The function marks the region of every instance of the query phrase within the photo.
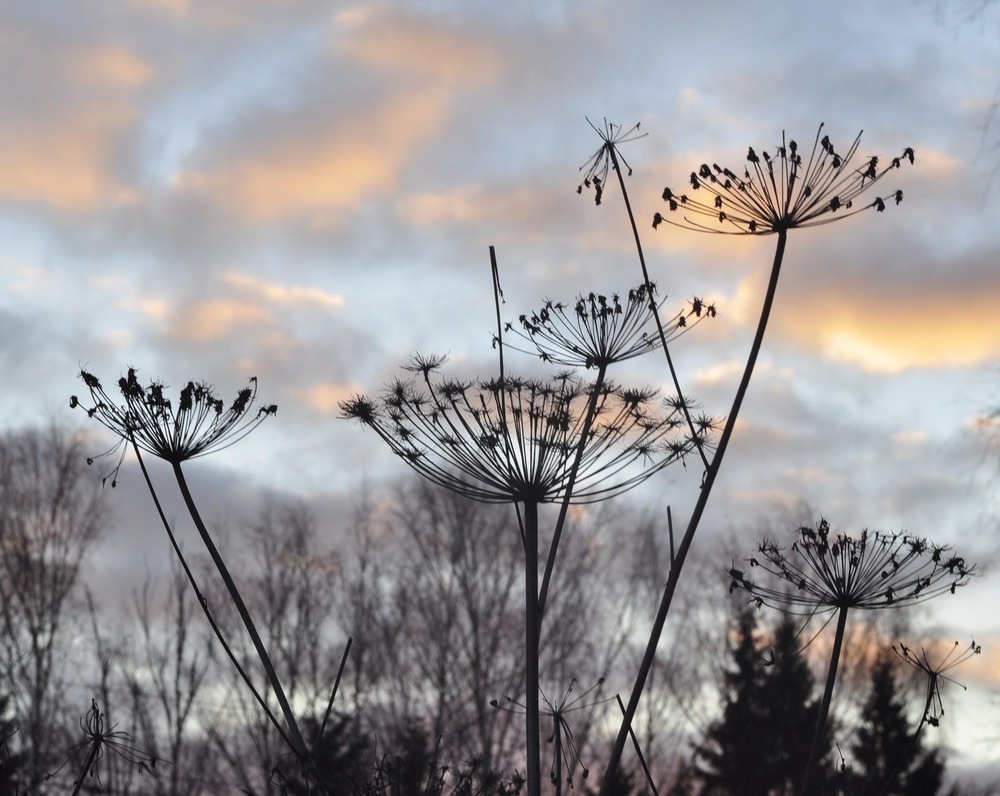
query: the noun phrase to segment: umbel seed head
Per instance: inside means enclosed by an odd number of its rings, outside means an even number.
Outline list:
[[[872,155],[859,165],[855,161],[861,138],[860,132],[843,153],[837,151],[821,124],[807,158],[803,158],[796,141],[783,138],[773,155],[764,150],[760,155],[750,146],[742,173],[714,164],[703,164],[689,176],[690,192],[678,193],[668,186],[661,195],[667,206],[666,213],[655,213],[653,221],[654,229],[664,222],[704,232],[761,235],[829,223],[872,208],[881,214],[889,204],[900,204],[904,194],[898,189],[865,202],[862,197],[889,172],[897,170],[906,162],[914,164],[914,150],[907,146],[900,155],[886,161]]]

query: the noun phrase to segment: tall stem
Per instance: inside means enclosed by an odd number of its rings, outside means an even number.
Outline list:
[[[75,782],[71,796],[77,796],[80,792],[93,764],[95,763],[101,750],[102,738],[98,737],[93,740],[89,749],[88,754],[79,777]]]
[[[653,287],[646,264],[640,238],[615,148],[609,144],[609,153],[613,167],[618,179],[633,236],[646,290],[649,297],[651,310],[676,394],[693,439],[699,438],[693,423],[687,403],[684,399],[677,374],[668,347],[664,330],[653,293]],[[703,447],[699,443],[697,447],[704,466],[708,468],[709,464]]]
[[[801,792],[802,796],[807,796],[812,792],[811,788],[820,751],[827,724],[833,689],[835,684],[846,624],[848,606],[842,606],[839,613],[833,649],[819,715]]]
[[[287,735],[237,659],[226,639],[210,611],[207,600],[202,592],[167,519],[145,464],[140,450],[132,438],[131,443],[159,517],[177,557],[215,636],[246,686],[286,743],[292,745]]]
[[[539,709],[539,613],[538,590],[538,503],[528,499],[524,504],[525,550],[525,592],[526,692],[525,702],[526,716],[527,796],[540,796],[541,786]]]
[[[553,535],[543,574],[541,587],[538,598],[539,622],[539,631],[544,612],[550,581],[554,567],[558,548],[575,485],[580,463],[590,436],[590,431],[596,416],[599,393],[604,387],[607,365],[603,362],[598,368],[598,373],[592,390],[572,466],[565,485],[565,492]]]
[[[202,519],[191,494],[179,462],[173,462],[173,467],[176,480],[191,517],[234,603],[264,668],[267,679],[273,689],[288,727],[293,749],[303,762],[308,760],[309,754],[295,718],[280,683],[269,656],[240,593],[220,553],[214,543]]]
[[[778,232],[778,239],[769,281],[757,329],[744,371],[729,415],[724,426],[715,455],[706,471],[701,490],[690,520],[672,561],[668,578],[626,710],[606,771],[600,796],[607,796],[609,784],[618,767],[638,704],[654,660],[655,654],[685,560],[702,517],[734,429],[739,412],[746,394],[763,340],[777,287],[788,232],[783,229]]]

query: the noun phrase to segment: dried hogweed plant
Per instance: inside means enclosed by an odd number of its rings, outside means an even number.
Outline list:
[[[79,374],[94,401],[88,408],[75,396],[70,397],[70,407],[81,408],[118,437],[118,441],[105,455],[119,454],[118,462],[110,476],[112,486],[116,485],[118,472],[129,448],[134,451],[167,534],[216,636],[247,687],[286,743],[303,763],[308,761],[307,747],[270,657],[241,594],[195,503],[182,467],[185,462],[231,446],[249,434],[267,418],[276,414],[277,406],[257,403],[257,380],[253,377],[228,406],[205,382],[190,382],[181,390],[176,404],[165,395],[166,385],[155,380],[144,386],[138,381],[136,368],[130,368],[117,384],[121,399],[114,399],[93,374],[83,371]],[[266,702],[238,661],[221,631],[170,527],[142,457],[143,451],[170,464],[187,509],[253,644],[285,720],[284,725],[273,715]]]
[[[957,640],[950,646],[945,654],[934,657],[935,663],[922,646],[919,653],[901,643],[892,645],[893,652],[903,661],[922,675],[926,681],[926,696],[920,725],[917,731],[917,735],[924,725],[939,726],[941,718],[945,713],[940,690],[943,681],[952,683],[966,690],[966,686],[945,674],[981,652],[982,647],[973,640],[968,646],[964,647]]]
[[[106,756],[118,758],[142,772],[152,771],[156,766],[157,758],[136,746],[135,739],[131,734],[116,729],[116,724],[106,729],[105,724],[105,715],[100,709],[96,700],[92,700],[91,708],[80,722],[80,728],[85,739],[70,749],[70,757],[63,763],[63,767],[84,753],[84,760],[78,776],[74,781],[71,796],[76,796],[83,791],[87,778],[93,778],[97,783],[97,789],[102,790],[106,786],[101,781],[101,762]]]
[[[677,312],[664,328],[657,313],[663,302],[657,302],[655,284],[643,283],[629,290],[624,308],[618,295],[606,296],[593,293],[578,296],[570,309],[568,304],[547,300],[539,311],[518,317],[519,329],[511,322],[504,328],[531,346],[531,350],[508,346],[527,353],[536,353],[545,362],[596,371],[590,401],[583,423],[589,424],[596,409],[596,397],[603,388],[608,368],[615,364],[643,355],[678,337],[704,319],[717,316],[715,306],[696,297],[690,303],[690,309]],[[692,413],[693,408],[679,391],[670,403],[685,421],[700,456],[705,457],[701,446],[714,421],[701,414],[695,418]],[[569,503],[563,500],[556,524],[540,592],[540,604],[544,607]],[[651,320],[656,322],[659,334],[655,336],[648,332]],[[569,482],[575,481],[577,463],[570,471]]]
[[[555,702],[540,690],[545,706],[541,714],[552,723],[552,731],[545,742],[553,746],[553,760],[549,778],[557,796],[562,794],[564,785],[568,790],[575,790],[575,777],[578,771],[580,780],[588,780],[591,770],[584,764],[580,744],[569,720],[573,714],[585,713],[589,716],[583,723],[585,729],[589,730],[593,720],[592,712],[595,707],[611,701],[615,697],[601,698],[589,698],[603,686],[606,678],[602,677],[581,693],[573,695],[577,680],[573,677],[561,697]],[[502,702],[496,699],[489,700],[493,708],[524,713],[526,707],[511,696],[505,696]]]
[[[543,361],[570,367],[601,370],[616,362],[626,361],[656,349],[662,342],[648,331],[654,310],[660,310],[665,300],[656,301],[656,285],[641,284],[629,290],[624,306],[618,294],[609,297],[593,293],[578,296],[572,305],[547,300],[539,311],[520,315],[518,321],[519,329],[512,323],[506,324],[506,331],[513,333],[530,345],[530,349],[517,348],[508,341],[507,346],[528,353],[536,352]],[[690,308],[678,312],[667,322],[666,340],[671,342],[703,319],[716,316],[715,306],[695,297],[690,303]]]
[[[855,159],[860,145],[860,133],[845,151],[839,152],[821,125],[808,158],[804,158],[797,143],[782,136],[781,143],[772,152],[749,149],[742,177],[731,169],[704,164],[690,176],[690,194],[664,189],[667,212],[654,214],[653,229],[668,221],[671,225],[701,232],[752,235],[777,234],[777,242],[756,329],[744,369],[711,460],[703,456],[705,471],[701,490],[684,533],[672,557],[670,571],[647,644],[606,771],[605,782],[612,781],[625,746],[690,546],[699,526],[744,401],[762,344],[776,293],[789,231],[841,220],[870,209],[880,213],[902,200],[902,190],[895,189],[868,202],[862,199],[890,172],[915,159],[912,148],[904,149],[902,155],[885,161],[873,156],[859,164]],[[616,174],[629,220],[645,285],[650,279],[624,177],[619,146],[635,138],[638,127],[624,134],[619,126],[605,124],[604,130],[596,129],[603,144],[587,163],[584,185],[594,185],[598,204],[603,195],[610,169]],[[662,323],[657,323],[668,368],[678,394],[682,394]]]
[[[715,424],[710,418],[702,417],[696,435],[686,433],[677,399],[667,402],[667,414],[658,414],[654,391],[619,388],[605,380],[588,384],[567,371],[545,381],[507,376],[478,381],[461,381],[440,376],[444,358],[416,356],[406,369],[419,377],[395,381],[376,400],[359,395],[341,404],[342,415],[372,429],[404,462],[433,483],[480,502],[513,503],[517,509],[525,552],[526,726],[527,781],[529,793],[539,793],[541,772],[539,734],[539,643],[544,594],[538,590],[538,511],[541,504],[591,503],[613,497],[643,482],[654,473],[706,444]]]
[[[539,730],[539,639],[547,593],[569,504],[602,501],[634,487],[660,469],[709,447],[716,423],[679,394],[665,400],[666,413],[659,410],[655,391],[618,388],[606,378],[609,367],[655,349],[645,329],[650,318],[657,318],[654,288],[649,283],[630,292],[627,304],[595,294],[578,297],[571,315],[562,304],[550,301],[538,312],[520,317],[521,331],[514,332],[545,362],[596,371],[594,380],[588,383],[567,371],[545,380],[513,378],[504,371],[504,327],[500,321],[501,295],[495,251],[490,247],[498,321],[494,347],[499,350],[500,374],[496,379],[461,381],[440,376],[443,358],[416,357],[406,369],[419,377],[394,381],[377,400],[359,395],[340,405],[343,415],[373,429],[413,469],[440,486],[479,501],[513,503],[517,510],[525,553],[526,723],[527,793],[539,794],[541,776]],[[560,505],[540,589],[538,578],[538,507],[547,503]],[[714,307],[698,301],[695,318],[714,316]]]
[[[825,730],[840,658],[848,614],[852,609],[873,610],[917,604],[945,593],[953,593],[973,576],[976,567],[947,547],[935,545],[922,538],[908,534],[865,530],[856,536],[832,533],[827,520],[821,520],[815,529],[803,527],[798,530],[798,538],[788,550],[768,540],[758,543],[757,554],[747,560],[750,570],[762,573],[759,581],[734,564],[728,569],[731,580],[730,591],[744,590],[754,603],[810,616],[826,613],[837,616],[835,636],[816,732],[802,792],[808,794],[821,738]]]

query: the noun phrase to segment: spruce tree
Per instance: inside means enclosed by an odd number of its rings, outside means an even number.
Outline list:
[[[732,648],[733,667],[725,674],[722,715],[710,728],[695,754],[693,779],[701,786],[695,790],[702,796],[775,796],[798,792],[805,772],[818,715],[818,702],[813,698],[814,680],[808,665],[798,653],[795,627],[786,617],[777,628],[770,648],[767,652],[755,641],[756,618],[748,608],[739,615],[735,644]],[[823,770],[828,772],[829,743],[824,741]]]
[[[924,750],[921,737],[915,735],[916,727],[907,723],[905,701],[899,690],[891,659],[884,655],[873,668],[870,691],[861,714],[861,726],[851,747],[853,765],[849,776],[851,796],[936,796],[941,786],[944,768],[938,750]]]

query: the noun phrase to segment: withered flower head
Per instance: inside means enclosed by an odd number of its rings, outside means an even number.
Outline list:
[[[564,781],[571,791],[574,787],[574,776],[578,768],[582,780],[589,779],[590,770],[584,765],[581,751],[571,727],[569,714],[582,711],[589,711],[597,706],[610,702],[613,698],[588,698],[594,692],[602,688],[606,679],[602,677],[580,694],[573,694],[578,681],[574,676],[559,701],[553,702],[540,687],[539,690],[544,707],[539,711],[539,715],[552,722],[553,730],[545,742],[554,746],[553,765],[549,780],[556,785]],[[491,699],[489,704],[496,709],[516,713],[525,713],[527,709],[521,702],[509,696],[504,696],[503,700]]]
[[[140,449],[171,463],[179,463],[228,447],[246,436],[268,416],[276,414],[276,405],[256,405],[257,379],[251,377],[249,386],[240,390],[231,404],[227,405],[215,395],[211,386],[203,382],[189,382],[181,391],[176,405],[164,395],[165,384],[153,380],[145,387],[139,384],[136,368],[129,368],[126,376],[119,379],[118,388],[123,400],[119,404],[109,395],[96,377],[83,370],[79,375],[86,385],[94,402],[92,407],[85,407],[75,395],[71,397],[70,406],[84,408],[89,415],[121,438],[112,451],[120,445],[134,442]]]
[[[816,529],[805,527],[798,529],[799,538],[788,552],[767,540],[758,544],[758,555],[747,560],[751,568],[767,574],[766,582],[757,582],[734,565],[729,571],[732,591],[738,588],[747,591],[754,602],[805,614],[840,609],[875,609],[916,603],[965,585],[975,570],[947,547],[933,545],[921,538],[906,534],[863,531],[857,536],[831,533],[827,520],[821,520]]]
[[[101,761],[107,753],[124,761],[141,772],[149,772],[155,768],[158,757],[140,749],[135,743],[135,738],[127,732],[116,730],[116,724],[109,729],[105,730],[105,716],[100,710],[96,700],[92,700],[92,706],[80,724],[84,739],[70,749],[70,757],[67,763],[80,756],[84,756],[81,772],[74,783],[73,794],[81,793],[86,777],[94,777],[101,786],[100,769]]]
[[[570,488],[574,503],[595,502],[628,490],[704,442],[687,437],[677,409],[660,418],[653,410],[654,391],[624,390],[607,383],[596,389],[565,372],[548,381],[508,377],[479,381],[459,381],[438,376],[443,359],[416,357],[408,369],[421,375],[421,380],[396,380],[375,400],[360,395],[340,404],[343,418],[355,419],[373,430],[410,466],[432,482],[477,500],[488,502],[555,502],[563,499]],[[569,475],[579,454],[575,484],[569,485]]]
[[[583,182],[577,187],[577,193],[582,194],[584,188],[594,189],[595,204],[600,206],[610,170],[618,160],[627,168],[629,177],[632,173],[632,169],[622,156],[618,147],[623,144],[645,137],[645,133],[639,133],[640,122],[625,131],[620,124],[609,123],[606,118],[603,123],[603,128],[599,128],[588,119],[590,125],[602,140],[601,146],[588,159],[580,169],[584,174]]]
[[[796,142],[784,137],[772,156],[766,150],[758,154],[751,146],[741,176],[731,169],[705,164],[690,176],[690,192],[678,194],[669,187],[664,189],[663,199],[669,207],[666,215],[655,213],[653,224],[654,228],[664,221],[695,230],[736,234],[770,234],[779,231],[828,223],[872,208],[882,213],[888,204],[899,204],[903,197],[901,189],[863,203],[858,199],[889,172],[899,168],[904,161],[914,162],[914,149],[907,147],[900,156],[885,160],[873,155],[855,165],[854,160],[860,144],[860,132],[845,152],[838,153],[821,125],[805,162]]]
[[[660,341],[657,334],[646,330],[654,316],[654,312],[663,302],[656,303],[654,285],[649,290],[644,284],[630,290],[624,306],[616,293],[609,297],[593,293],[578,296],[572,306],[548,299],[539,311],[519,316],[520,330],[508,322],[506,329],[532,344],[543,361],[572,367],[605,368],[614,363],[633,358],[659,347]],[[704,318],[716,316],[715,306],[695,297],[687,309],[679,312],[663,325],[668,343]]]
[[[965,686],[944,673],[954,668],[972,657],[981,653],[981,647],[973,639],[971,644],[960,651],[960,643],[956,640],[944,656],[939,658],[937,663],[932,663],[925,650],[922,646],[919,655],[913,650],[901,643],[892,647],[895,654],[926,677],[927,687],[924,714],[924,720],[932,726],[938,726],[944,710],[940,692],[941,681],[944,680],[958,685],[965,691]]]

